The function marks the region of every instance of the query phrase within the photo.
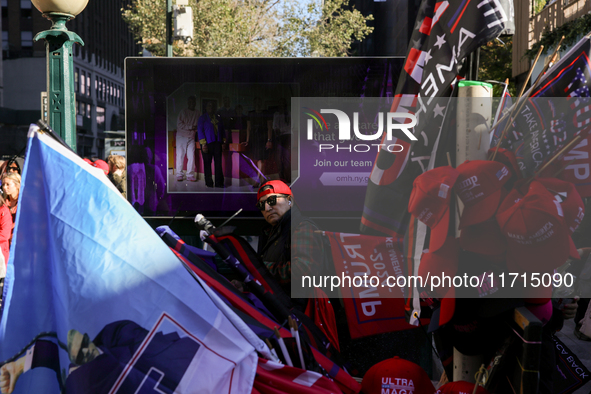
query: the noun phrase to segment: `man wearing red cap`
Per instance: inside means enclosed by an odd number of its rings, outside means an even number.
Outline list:
[[[278,281],[287,294],[291,294],[291,288],[292,268],[299,275],[308,275],[313,270],[320,272],[323,259],[323,250],[322,239],[313,233],[317,228],[314,223],[302,215],[293,204],[293,195],[288,185],[281,181],[275,180],[264,183],[259,189],[257,195],[257,206],[268,224],[259,240],[258,253],[264,263],[271,273]],[[302,310],[306,307],[306,303],[302,301],[295,301],[295,307]],[[293,222],[295,231],[291,238],[291,226]],[[293,246],[294,250],[293,261],[291,250]]]

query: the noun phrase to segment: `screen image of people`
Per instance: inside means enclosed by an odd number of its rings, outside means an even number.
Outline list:
[[[261,84],[185,83],[167,98],[167,193],[245,193],[256,193],[260,185],[269,180],[282,180],[290,183],[296,166],[292,166],[291,137],[292,130],[291,117],[291,98],[297,96],[297,85],[281,84]]]

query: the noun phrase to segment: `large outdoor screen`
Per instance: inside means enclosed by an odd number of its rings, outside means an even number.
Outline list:
[[[367,182],[377,151],[373,148],[343,156],[341,151],[338,160],[332,158],[338,145],[333,133],[327,133],[319,119],[337,120],[315,115],[320,108],[326,108],[330,98],[379,98],[375,105],[388,111],[396,83],[403,64],[403,58],[352,58],[333,58],[248,59],[240,58],[127,58],[125,64],[126,94],[126,125],[128,177],[128,200],[142,216],[173,216],[179,213],[190,214],[199,212],[214,217],[229,216],[242,207],[242,216],[261,217],[255,206],[258,185],[266,179],[282,179],[291,185],[295,193],[299,184],[304,192],[296,195],[296,201],[307,201],[305,210],[308,215],[320,217],[332,212],[341,217],[358,217],[362,209]],[[306,131],[308,119],[314,119],[314,132],[308,135]],[[358,124],[375,124],[375,119],[366,119]]]

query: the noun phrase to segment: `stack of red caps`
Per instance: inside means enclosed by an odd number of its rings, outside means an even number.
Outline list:
[[[553,194],[539,181],[533,180],[524,196],[519,189],[512,190],[502,203],[496,215],[500,227],[508,242],[507,251],[507,266],[510,272],[550,272],[557,267],[563,264],[568,258],[570,250],[570,237],[561,203],[555,199]]]
[[[431,231],[429,250],[432,252],[441,248],[444,244],[448,234],[449,226],[449,209],[453,188],[459,175],[458,171],[450,166],[444,166],[433,169],[422,174],[415,179],[409,203],[409,212],[422,222],[429,226]]]

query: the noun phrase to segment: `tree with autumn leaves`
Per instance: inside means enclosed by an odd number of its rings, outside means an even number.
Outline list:
[[[193,12],[194,36],[191,42],[175,41],[173,45],[173,56],[225,57],[326,56],[347,56],[354,40],[363,40],[373,30],[366,23],[374,18],[363,14],[348,5],[349,0],[308,0],[308,2],[288,0],[188,0]],[[166,51],[166,2],[162,0],[133,0],[132,4],[122,10],[124,20],[128,23],[138,40],[145,49],[158,56],[163,56]]]

